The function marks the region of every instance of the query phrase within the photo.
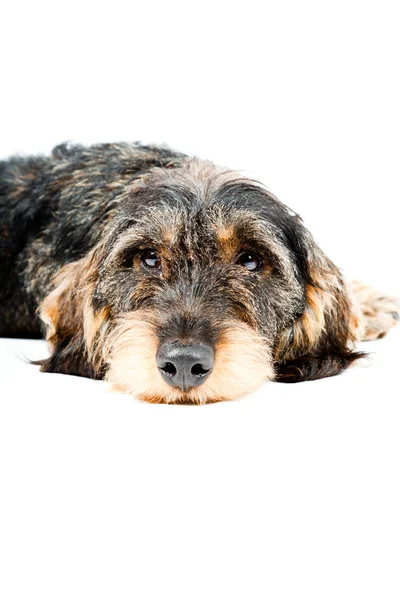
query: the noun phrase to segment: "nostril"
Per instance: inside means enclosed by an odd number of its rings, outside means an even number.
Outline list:
[[[191,374],[199,377],[203,376],[209,373],[210,369],[206,369],[200,364],[196,364],[192,366],[191,370]]]
[[[188,343],[183,343],[178,340],[168,340],[161,343],[157,351],[156,358],[156,364],[159,370],[160,375],[168,385],[179,388],[185,391],[193,387],[202,385],[213,370],[214,362],[214,348],[209,344],[204,342]]]
[[[166,362],[164,366],[158,368],[162,371],[167,375],[171,377],[175,376],[177,372],[177,370],[174,364],[170,362]]]

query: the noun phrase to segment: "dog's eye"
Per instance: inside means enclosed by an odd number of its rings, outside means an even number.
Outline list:
[[[259,270],[261,266],[262,262],[260,257],[255,253],[246,251],[241,253],[236,260],[236,264],[243,266],[248,270],[253,272]]]
[[[155,250],[151,249],[146,249],[141,255],[141,260],[143,265],[149,269],[155,270],[159,270],[161,267],[161,259],[159,255]]]

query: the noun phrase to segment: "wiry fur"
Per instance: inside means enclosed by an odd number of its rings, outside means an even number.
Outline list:
[[[346,283],[337,267],[321,251],[299,217],[257,183],[236,173],[167,149],[136,144],[104,144],[86,147],[64,145],[55,148],[51,157],[13,158],[0,164],[0,335],[39,336],[45,329],[52,355],[41,362],[42,370],[108,379],[116,387],[151,402],[205,402],[235,398],[257,388],[264,379],[293,382],[337,375],[361,355],[353,350],[356,341],[381,337],[400,317],[396,301],[365,289],[363,285]],[[213,372],[201,386],[184,391],[170,386],[161,377],[154,360],[159,344],[167,340],[208,342],[216,352]],[[252,273],[235,263],[242,250],[256,252],[262,259],[262,269]],[[163,267],[157,274],[146,271],[140,257],[145,248],[156,248]]]
[[[227,324],[216,345],[216,363],[209,379],[201,386],[184,393],[180,390],[169,386],[162,378],[156,366],[154,358],[159,344],[153,314],[142,311],[134,311],[121,317],[103,347],[103,358],[109,366],[106,377],[114,386],[116,390],[134,394],[143,400],[150,402],[184,403],[191,402],[201,404],[211,401],[226,400],[245,394],[259,386],[264,380],[273,378],[272,360],[262,339],[248,326],[243,323]]]
[[[355,302],[359,309],[359,328],[357,334],[357,339],[362,340],[373,340],[384,337],[390,329],[396,325],[400,317],[400,299],[383,295],[372,288],[355,280],[352,284],[352,290],[355,295]]]

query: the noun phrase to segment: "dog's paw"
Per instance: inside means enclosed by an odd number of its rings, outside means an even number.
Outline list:
[[[355,280],[352,284],[353,290],[358,301],[361,313],[362,331],[360,338],[363,341],[378,339],[384,337],[388,331],[400,322],[400,299],[383,295],[372,288]]]

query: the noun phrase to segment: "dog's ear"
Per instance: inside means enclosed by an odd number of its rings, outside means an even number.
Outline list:
[[[100,252],[98,247],[88,255],[77,261],[68,264],[61,269],[54,281],[54,288],[44,300],[39,308],[39,316],[45,324],[47,329],[46,336],[52,355],[47,359],[38,362],[41,366],[41,370],[45,372],[63,373],[93,378],[102,378],[103,374],[102,364],[95,357],[93,351],[93,343],[99,331],[108,317],[103,310],[95,315],[91,303],[92,295],[97,279],[98,266],[100,262]]]
[[[359,308],[350,288],[344,280],[339,270],[318,247],[298,217],[294,217],[296,220],[294,230],[290,233],[296,237],[292,244],[297,261],[297,268],[304,287],[305,303],[303,313],[280,335],[275,351],[276,381],[295,382],[317,379],[336,375],[345,369],[355,360],[363,356],[363,353],[354,352],[354,343],[359,337],[359,331],[362,326]]]

